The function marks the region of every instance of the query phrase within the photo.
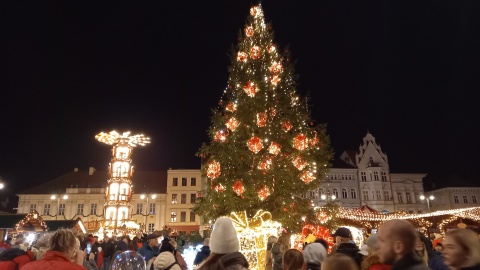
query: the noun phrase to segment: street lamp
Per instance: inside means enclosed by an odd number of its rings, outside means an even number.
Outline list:
[[[157,196],[156,194],[142,194],[139,199],[146,200],[146,214],[141,214],[143,215],[145,219],[144,220],[145,231],[148,231],[147,224],[147,215],[148,217],[151,213],[150,214],[149,203],[149,199],[155,200]]]
[[[55,216],[57,221],[58,219],[59,211],[60,199],[66,200],[68,199],[68,195],[64,194],[66,195],[61,196],[59,195],[60,196],[53,195],[50,197],[52,201],[53,200],[57,200],[57,205],[56,214]]]
[[[435,199],[436,198],[432,195],[431,195],[427,197],[423,195],[420,195],[419,199],[423,201],[424,200],[428,201],[427,202],[428,213],[429,211],[430,213],[430,201]]]

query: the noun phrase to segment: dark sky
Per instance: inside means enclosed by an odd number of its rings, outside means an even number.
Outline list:
[[[0,139],[0,173],[10,192],[18,192],[77,168],[86,169],[90,166],[105,170],[110,160],[110,147],[95,140],[93,136],[102,131],[130,131],[150,136],[153,143],[134,152],[134,163],[137,170],[161,170],[169,168],[199,168],[200,161],[195,154],[203,142],[207,141],[206,132],[210,124],[210,112],[216,105],[227,82],[228,53],[245,23],[252,1],[3,1],[0,5],[1,62],[0,99],[1,126]],[[272,22],[277,44],[282,48],[288,47],[296,64],[299,94],[310,97],[313,117],[317,123],[325,123],[336,155],[347,149],[357,149],[367,131],[371,132],[388,155],[392,172],[427,173],[425,188],[448,186],[476,185],[479,147],[478,101],[480,61],[480,11],[478,1],[357,1],[267,0],[262,2],[267,23]]]

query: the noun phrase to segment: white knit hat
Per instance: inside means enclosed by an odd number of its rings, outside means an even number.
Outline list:
[[[325,248],[322,244],[318,243],[309,243],[311,244],[307,244],[303,251],[303,256],[306,263],[312,263],[310,264],[320,265],[320,264],[327,256],[327,252]]]
[[[239,241],[237,235],[237,233],[230,218],[226,217],[221,217],[215,222],[213,230],[210,237],[210,248],[212,253],[219,254],[227,254],[240,251]]]

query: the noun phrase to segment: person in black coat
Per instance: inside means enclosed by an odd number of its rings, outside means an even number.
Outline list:
[[[198,252],[195,258],[193,263],[194,265],[198,265],[204,261],[210,254],[211,253],[210,248],[210,237],[209,239],[208,237],[204,239],[203,246],[200,251],[201,252]]]

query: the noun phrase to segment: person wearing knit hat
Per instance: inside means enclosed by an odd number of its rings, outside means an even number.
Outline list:
[[[245,270],[249,268],[249,264],[244,255],[239,252],[240,248],[239,240],[231,219],[227,217],[221,217],[215,222],[213,230],[210,237],[210,245],[211,255],[199,266],[198,270],[218,270],[222,269],[231,270]]]
[[[153,268],[156,270],[164,270],[168,268],[168,269],[173,270],[181,270],[180,266],[177,262],[174,255],[176,251],[174,246],[170,243],[165,241],[166,242],[162,242],[162,244],[160,248],[160,254],[156,257],[154,262],[153,263]]]
[[[327,257],[327,252],[325,248],[322,244],[313,242],[315,243],[313,243],[307,244],[303,250],[303,256],[308,270],[320,270],[321,264],[323,260]]]

